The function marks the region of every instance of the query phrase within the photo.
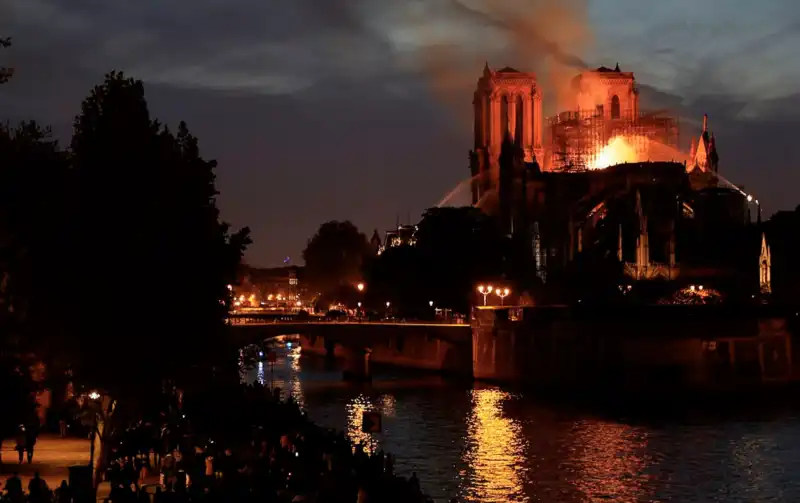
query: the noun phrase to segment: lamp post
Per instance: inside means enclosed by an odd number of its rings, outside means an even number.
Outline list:
[[[483,285],[479,285],[477,289],[479,293],[483,295],[483,305],[486,306],[487,304],[487,299],[488,295],[490,295],[494,289],[492,285],[489,285],[485,287]]]
[[[92,477],[94,477],[95,451],[95,446],[98,423],[98,412],[96,409],[99,405],[97,402],[101,396],[97,391],[93,391],[88,394],[88,398],[92,401],[88,404],[89,411],[91,415],[90,422],[91,431],[90,434],[90,455],[89,466],[92,470]]]
[[[505,305],[504,304],[504,300],[509,294],[511,289],[507,288],[502,289],[498,288],[495,293],[501,298],[501,306]]]
[[[359,292],[363,292],[365,288],[365,284],[363,283],[358,283],[357,285],[357,289]]]

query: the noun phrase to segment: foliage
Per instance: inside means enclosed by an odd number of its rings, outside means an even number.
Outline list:
[[[422,261],[419,249],[413,246],[398,246],[388,248],[378,257],[370,263],[365,272],[367,285],[366,296],[367,306],[382,313],[386,310],[385,303],[390,302],[399,316],[417,318],[419,313],[424,312],[428,301],[429,287],[425,265]]]
[[[369,265],[367,276],[370,297],[378,308],[388,299],[399,309],[417,312],[429,310],[428,302],[433,301],[437,307],[443,307],[466,313],[474,296],[474,286],[480,282],[500,278],[503,272],[508,243],[496,230],[489,218],[478,209],[470,207],[460,208],[434,208],[427,210],[418,226],[415,246],[389,248]]]
[[[13,75],[13,68],[0,67],[0,84],[6,83]],[[7,48],[11,46],[11,38],[0,38],[0,48]]]
[[[0,438],[14,433],[18,424],[29,420],[34,413],[35,405],[31,394],[34,387],[28,367],[28,356],[35,348],[38,357],[44,357],[50,345],[42,344],[43,337],[53,326],[51,307],[55,264],[52,258],[54,250],[59,250],[64,181],[67,171],[66,157],[49,138],[49,132],[34,123],[25,123],[14,129],[0,128],[0,278],[0,387],[3,391],[0,395]]]
[[[3,391],[1,398],[2,402],[3,412],[0,416],[0,440],[13,436],[17,432],[19,424],[28,424],[35,415],[35,409],[36,405],[33,396],[35,386],[20,359],[10,355],[0,356],[0,387]]]
[[[330,221],[321,225],[316,233],[308,242],[303,254],[309,282],[322,293],[330,293],[345,285],[354,285],[360,280],[362,265],[371,252],[366,236],[359,231],[355,225],[348,221]]]
[[[52,374],[70,367],[77,385],[106,391],[119,404],[114,410],[139,414],[159,403],[163,382],[191,383],[194,376],[227,366],[236,372],[236,350],[229,348],[225,325],[227,284],[234,282],[237,267],[249,239],[247,229],[232,233],[216,209],[215,162],[201,158],[197,141],[182,122],[174,134],[150,117],[142,83],[114,72],[84,100],[81,114],[77,117],[70,151],[63,151],[50,138],[49,131],[29,122],[11,130],[0,128],[0,382],[2,388],[3,434],[34,412],[31,393],[33,387],[27,367],[29,358],[45,359]]]
[[[62,272],[59,284],[65,285],[59,311],[68,336],[59,347],[68,355],[77,380],[89,387],[102,389],[118,400],[123,410],[140,408],[160,394],[162,381],[192,382],[191,369],[207,373],[215,365],[234,364],[235,352],[225,346],[226,285],[234,281],[239,261],[249,240],[247,228],[232,234],[228,225],[220,221],[215,199],[215,162],[201,158],[197,141],[182,122],[175,135],[150,117],[142,83],[113,72],[84,100],[81,113],[75,120],[71,148],[70,212],[67,226],[70,239],[64,243],[61,254]]]

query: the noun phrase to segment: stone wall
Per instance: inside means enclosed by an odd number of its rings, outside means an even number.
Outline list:
[[[400,325],[365,325],[341,325],[339,330],[308,330],[300,334],[300,342],[303,352],[319,355],[331,356],[341,359],[352,358],[355,351],[368,350],[370,363],[442,372],[464,376],[471,376],[472,361],[470,356],[471,340],[470,326]]]
[[[648,390],[679,387],[710,388],[726,385],[788,379],[791,374],[791,348],[789,335],[780,319],[760,319],[754,316],[727,317],[709,311],[659,309],[598,311],[563,308],[518,308],[514,309],[476,309],[473,318],[473,368],[475,378],[521,385],[528,387],[586,389],[597,387],[608,389]]]

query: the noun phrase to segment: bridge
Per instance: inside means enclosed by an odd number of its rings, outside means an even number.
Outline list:
[[[288,314],[254,313],[232,313],[229,318],[237,343],[243,345],[260,343],[266,340],[284,335],[299,335],[302,352],[338,358],[345,361],[345,375],[357,378],[369,378],[371,363],[388,364],[412,368],[462,374],[471,374],[472,353],[471,344],[472,339],[471,326],[464,324],[389,320],[379,321],[310,319]]]

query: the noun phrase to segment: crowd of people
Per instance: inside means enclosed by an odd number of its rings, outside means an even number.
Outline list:
[[[172,407],[155,421],[139,421],[113,442],[104,479],[111,485],[108,500],[114,503],[152,502],[156,503],[227,502],[406,503],[424,503],[431,501],[422,491],[415,473],[407,478],[395,474],[393,456],[380,452],[368,454],[360,444],[355,445],[342,433],[322,428],[314,424],[292,398],[280,400],[280,390],[270,390],[257,383],[241,389],[237,396],[227,395],[227,403],[218,403],[218,399],[189,401],[187,407]],[[37,475],[29,482],[29,503],[69,502],[71,497],[66,481],[53,493]],[[20,479],[13,477],[6,484],[6,498],[16,503],[24,501]]]

